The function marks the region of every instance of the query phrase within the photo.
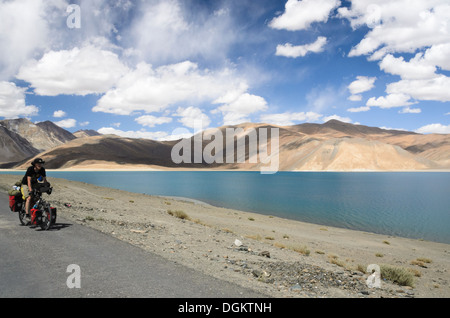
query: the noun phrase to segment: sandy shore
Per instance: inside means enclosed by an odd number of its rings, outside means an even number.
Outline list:
[[[450,297],[450,245],[316,225],[274,217],[228,209],[214,207],[204,203],[180,198],[157,197],[104,188],[88,184],[49,177],[55,191],[48,199],[58,210],[58,215],[71,222],[83,224],[179,263],[213,276],[245,286],[274,297]],[[369,264],[386,264],[401,268],[412,274],[414,287],[400,285],[389,280],[381,280],[381,288],[369,288],[366,283],[369,274],[363,273]],[[5,192],[21,177],[9,175],[0,175],[0,190]]]

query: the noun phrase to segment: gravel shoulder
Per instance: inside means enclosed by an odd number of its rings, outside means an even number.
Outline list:
[[[225,280],[273,297],[450,297],[450,245],[363,232],[299,222],[265,215],[215,207],[202,202],[180,198],[157,197],[100,187],[88,184],[49,177],[55,191],[48,199],[58,210],[58,214],[73,222],[88,226],[178,263],[212,276]],[[369,264],[388,265],[402,269],[413,276],[413,287],[405,286],[382,277],[381,288],[369,288],[366,283],[369,274],[366,270]],[[6,191],[18,180],[18,176],[0,175],[0,191]]]

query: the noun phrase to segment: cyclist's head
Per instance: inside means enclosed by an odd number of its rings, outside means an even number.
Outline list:
[[[41,168],[45,163],[45,161],[44,160],[40,158],[36,158],[32,163],[32,165],[38,168]]]

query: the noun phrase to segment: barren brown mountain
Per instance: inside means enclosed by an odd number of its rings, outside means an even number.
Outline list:
[[[263,124],[243,124],[218,128],[224,138],[213,153],[223,158],[225,163],[208,164],[204,161],[200,163],[184,163],[177,166],[172,160],[171,155],[172,147],[180,141],[163,142],[141,139],[132,139],[109,135],[78,138],[40,154],[47,162],[47,167],[52,169],[84,167],[121,167],[125,169],[133,167],[145,168],[168,169],[178,168],[259,170],[263,164],[259,163],[249,163],[249,143],[255,131],[258,138],[261,127],[269,131],[267,145],[270,155],[279,155],[279,170],[292,171],[390,171],[450,169],[450,135],[423,135],[412,132],[383,129],[345,123],[336,120],[332,120],[324,124],[304,124],[285,127]],[[243,137],[246,145],[244,164],[235,163],[238,155],[236,150],[233,163],[226,163],[227,144],[235,148]],[[279,128],[279,152],[271,152],[270,128]],[[227,127],[236,131],[236,138],[230,141],[225,139]],[[203,141],[203,148],[215,140],[214,137]],[[214,135],[215,129],[203,132],[204,136]],[[189,141],[194,149],[194,137]],[[22,163],[19,167],[24,168],[28,161]]]
[[[24,118],[18,118],[20,119],[0,120],[0,143],[1,147],[0,160],[1,167],[11,167],[16,163],[46,150],[62,145],[67,142],[76,138],[73,134],[50,121],[41,122],[36,124]]]
[[[0,147],[1,151],[0,156],[0,163],[5,164],[12,163],[13,166],[15,162],[17,162],[25,158],[30,157],[39,153],[39,151],[30,144],[26,139],[22,137],[18,134],[5,128],[4,126],[0,125]]]
[[[33,123],[27,119],[23,118],[18,118],[20,119],[4,120],[0,121],[0,125],[24,138],[35,148],[40,151],[44,151],[61,145],[76,138],[74,135],[50,121],[41,122],[36,124]]]

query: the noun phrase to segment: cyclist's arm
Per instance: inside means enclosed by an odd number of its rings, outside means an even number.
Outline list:
[[[45,168],[42,168],[43,176],[43,180],[45,184],[48,183],[46,176],[46,172]]]
[[[31,180],[32,179],[29,175],[27,178],[28,189],[30,193],[32,191]]]

